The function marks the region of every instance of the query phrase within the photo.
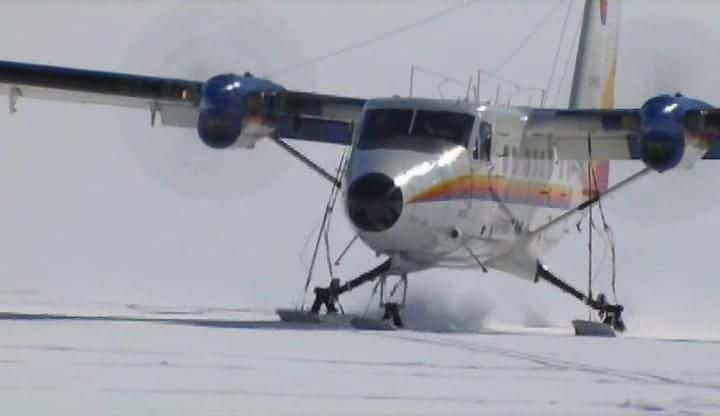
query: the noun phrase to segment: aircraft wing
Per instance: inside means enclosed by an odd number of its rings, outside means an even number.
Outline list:
[[[557,158],[563,160],[619,160],[640,159],[640,153],[635,151],[638,144],[637,137],[640,127],[640,111],[635,109],[605,110],[565,110],[537,109],[530,112],[527,122],[525,138],[530,141],[548,139],[556,152]],[[588,137],[590,141],[591,148],[589,149]]]
[[[205,82],[42,65],[4,61],[0,61],[0,95],[8,96],[10,113],[14,113],[23,99],[35,99],[114,106],[148,110],[153,126],[158,115],[162,125],[196,129],[203,104]],[[365,102],[361,99],[286,90],[280,86],[273,94],[272,101],[261,103],[280,137],[340,144],[350,144],[352,125],[359,117]],[[247,99],[258,101],[259,93]]]
[[[680,119],[659,120],[642,108],[632,109],[594,110],[539,109],[531,110],[528,116],[525,139],[531,144],[533,140],[546,143],[549,141],[557,153],[557,158],[563,160],[643,160],[642,140],[650,141],[654,139],[653,135],[662,130],[666,132],[676,131],[683,138],[678,138],[686,148],[698,147],[698,158],[707,159],[720,159],[720,141],[715,139],[720,136],[720,111],[714,109],[700,107],[688,109]]]

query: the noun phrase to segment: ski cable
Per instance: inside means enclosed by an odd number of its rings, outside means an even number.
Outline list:
[[[330,220],[336,198],[339,194],[340,186],[332,185],[319,230],[317,235],[310,264],[306,278],[300,310],[304,310],[305,300],[312,278],[321,242],[326,234],[326,229]],[[341,158],[341,164],[336,173],[335,180],[338,184],[342,174],[341,168],[345,160],[346,151],[345,149]]]
[[[462,9],[468,8],[481,1],[479,0],[467,0],[460,3],[440,10],[423,18],[375,35],[369,38],[356,42],[344,47],[313,58],[284,67],[271,72],[270,77],[274,77],[280,74],[297,70],[320,63],[346,53],[369,46],[378,42],[386,40],[419,27],[433,22]]]
[[[592,288],[592,264],[593,254],[592,250],[593,224],[593,208],[591,205],[589,209],[588,244],[588,298],[592,300],[593,299]],[[593,184],[592,145],[591,135],[589,132],[587,136],[588,154],[587,176],[588,190],[588,198],[593,198]],[[589,314],[591,314],[591,310],[589,310]]]
[[[603,230],[607,237],[610,248],[611,256],[611,284],[614,300],[617,304],[616,281],[616,247],[614,233],[606,217],[602,203],[602,200],[598,200],[598,206],[601,217],[601,220],[603,224]],[[597,178],[593,169],[593,181],[597,188]]]
[[[545,89],[549,95],[550,90],[556,77],[559,61],[561,51],[563,42],[567,33],[567,27],[569,19],[572,9],[572,0],[567,0],[567,9],[560,33],[560,37],[558,41],[558,46],[555,52],[555,54],[549,78]]]
[[[509,54],[498,63],[489,73],[494,75],[502,71],[503,68],[516,58],[519,54],[540,31],[561,6],[565,0],[560,0],[539,20],[521,41],[519,45]]]
[[[325,246],[326,261],[330,278],[334,280],[333,263],[331,256],[329,234],[332,222],[332,217],[338,196],[340,193],[340,188],[338,187],[331,190],[330,198],[326,208],[329,213],[328,220],[325,228],[323,237]],[[340,183],[345,169],[346,162],[347,148],[344,148],[339,164],[337,168],[335,180]]]
[[[582,23],[577,28],[571,42],[564,66],[563,72],[560,79],[552,101],[552,106],[556,106],[563,85],[568,74],[572,61],[572,59],[575,54],[572,53],[578,45],[580,33],[582,28]],[[548,90],[548,95],[550,92]]]

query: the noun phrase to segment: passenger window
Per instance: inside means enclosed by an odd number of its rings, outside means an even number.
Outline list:
[[[525,164],[524,174],[526,177],[530,175],[531,162],[531,153],[529,149],[525,147],[524,153],[523,151],[525,162],[524,160]]]
[[[510,155],[509,154],[509,149],[508,145],[505,145],[503,149],[502,162],[502,169],[503,173],[509,173],[509,162],[508,160]]]

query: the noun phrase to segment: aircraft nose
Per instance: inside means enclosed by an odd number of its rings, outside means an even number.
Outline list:
[[[400,216],[403,206],[403,197],[401,189],[395,185],[391,178],[381,173],[369,173],[358,178],[350,184],[347,194],[347,208],[350,219],[357,228],[365,231],[380,232],[388,229],[396,223]]]

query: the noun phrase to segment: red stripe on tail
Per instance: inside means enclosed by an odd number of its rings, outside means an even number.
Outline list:
[[[609,175],[610,161],[595,161],[591,164],[593,165],[594,177],[595,184],[593,185],[594,191],[601,193],[605,193],[609,187]]]

